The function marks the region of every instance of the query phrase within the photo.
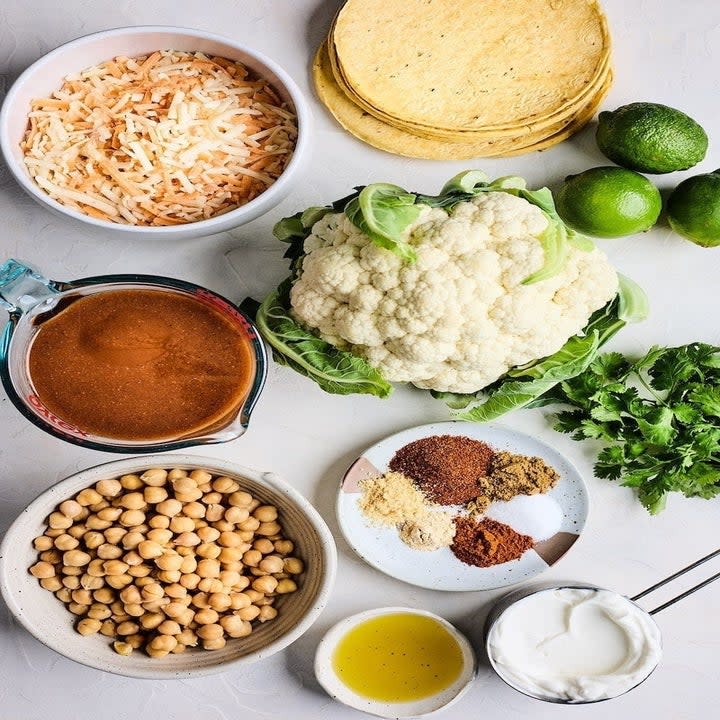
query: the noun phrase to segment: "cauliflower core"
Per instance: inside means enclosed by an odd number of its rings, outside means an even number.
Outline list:
[[[377,246],[341,212],[328,214],[318,221],[305,241],[302,273],[290,292],[293,317],[333,344],[363,357],[390,381],[412,383],[421,388],[462,393],[475,392],[491,383],[514,367],[552,354],[585,326],[591,314],[615,296],[619,282],[615,271],[601,251],[586,252],[572,247],[564,269],[552,278],[525,286],[521,281],[543,266],[544,254],[539,238],[549,223],[544,213],[526,200],[503,192],[489,192],[454,207],[451,212],[426,206],[407,231],[407,241],[416,249],[417,261],[409,264],[390,251]]]

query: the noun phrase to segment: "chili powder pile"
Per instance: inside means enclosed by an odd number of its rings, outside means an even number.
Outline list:
[[[480,478],[484,478],[488,473],[495,453],[491,447],[484,443],[464,436],[444,435],[437,435],[419,439],[404,446],[397,451],[389,463],[389,467],[392,471],[401,473],[414,480],[430,501],[444,505],[459,505],[464,504],[481,494]]]
[[[525,551],[533,547],[534,543],[533,539],[529,536],[518,533],[509,526],[488,518],[484,519],[479,522],[469,517],[455,517],[456,532],[451,548],[456,557],[466,564],[481,567],[487,567],[504,563],[520,558]]]

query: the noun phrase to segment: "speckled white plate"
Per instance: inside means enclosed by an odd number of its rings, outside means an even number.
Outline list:
[[[557,562],[574,545],[587,519],[589,499],[584,481],[573,465],[555,449],[534,437],[497,425],[475,424],[455,421],[432,424],[411,428],[388,437],[369,448],[349,468],[342,480],[337,498],[336,509],[340,527],[347,541],[358,555],[375,568],[402,581],[425,588],[449,591],[473,591],[494,589],[529,580]],[[485,442],[495,449],[542,458],[559,472],[561,480],[545,495],[557,503],[563,515],[553,536],[538,542],[517,560],[485,568],[467,565],[457,559],[449,547],[430,552],[414,550],[401,541],[396,528],[372,526],[358,507],[360,480],[387,472],[390,460],[399,449],[410,442],[434,435],[460,435]]]

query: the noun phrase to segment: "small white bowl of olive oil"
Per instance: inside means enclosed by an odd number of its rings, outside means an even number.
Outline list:
[[[315,673],[318,681],[331,697],[353,708],[384,718],[408,718],[426,715],[446,707],[460,698],[476,675],[476,656],[467,638],[446,620],[430,612],[405,607],[385,607],[362,612],[344,619],[330,629],[319,644],[315,658]]]

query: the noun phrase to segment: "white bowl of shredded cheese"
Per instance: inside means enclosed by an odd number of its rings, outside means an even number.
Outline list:
[[[102,229],[148,237],[196,237],[217,233],[253,220],[273,207],[287,194],[297,174],[309,141],[310,109],[293,79],[273,61],[231,40],[197,30],[160,26],[140,26],[108,30],[78,38],[51,51],[26,69],[9,90],[0,113],[0,147],[6,163],[23,189],[47,209]]]

